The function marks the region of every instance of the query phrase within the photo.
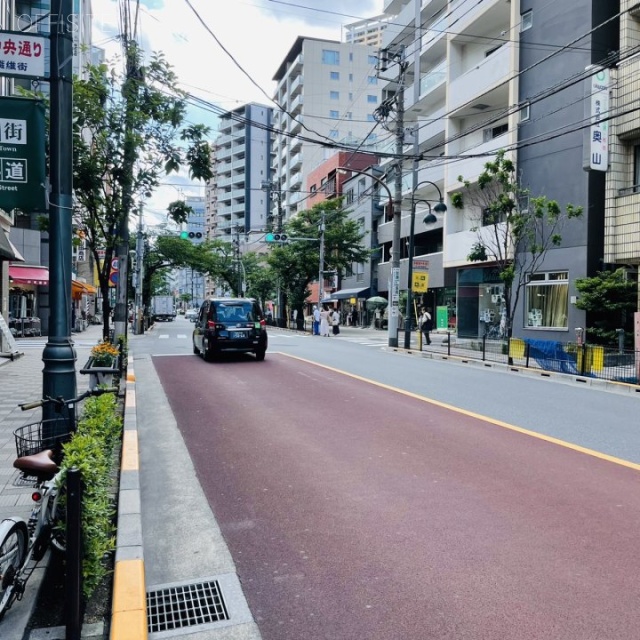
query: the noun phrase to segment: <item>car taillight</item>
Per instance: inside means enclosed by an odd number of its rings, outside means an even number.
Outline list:
[[[261,319],[259,323],[261,328],[265,328],[267,325],[266,321],[265,319]]]
[[[214,321],[209,320],[208,322],[207,320],[207,328],[210,329],[214,329],[215,327],[216,326]]]

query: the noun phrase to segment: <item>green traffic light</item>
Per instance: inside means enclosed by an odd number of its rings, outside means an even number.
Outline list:
[[[267,233],[265,237],[265,241],[268,242],[274,242],[275,240],[275,238],[274,233]]]
[[[189,237],[189,233],[186,231],[182,231],[180,234],[180,238],[183,239],[188,239]]]

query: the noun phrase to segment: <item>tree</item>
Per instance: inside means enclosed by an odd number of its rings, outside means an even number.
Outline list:
[[[582,216],[582,207],[567,204],[563,210],[557,202],[544,196],[532,197],[528,189],[522,187],[517,177],[515,164],[500,150],[494,161],[487,162],[475,186],[461,176],[457,179],[464,184],[465,191],[452,194],[452,206],[470,211],[469,216],[474,224],[477,239],[466,259],[472,262],[485,262],[496,267],[501,281],[504,285],[504,310],[506,317],[506,337],[511,338],[515,311],[522,291],[527,282],[527,277],[540,269],[549,250],[560,245],[562,241],[561,230],[568,221]]]
[[[593,277],[580,278],[576,280],[576,288],[581,294],[576,303],[577,308],[587,311],[588,325],[586,329],[586,335],[593,343],[609,345],[617,343],[617,329],[623,329],[625,333],[625,344],[629,346],[633,344],[633,321],[634,313],[637,309],[637,282],[635,278],[629,278],[623,268],[619,268],[613,271],[609,270],[599,272]]]
[[[192,178],[206,180],[212,176],[209,144],[204,140],[210,131],[202,125],[185,125],[186,104],[184,93],[178,89],[176,76],[162,54],[153,54],[147,64],[142,64],[142,56],[135,43],[129,42],[127,49],[127,70],[123,76],[112,63],[88,67],[85,79],[77,79],[74,84],[74,223],[84,231],[88,247],[99,267],[98,278],[103,300],[104,338],[109,336],[109,278],[111,263],[130,217],[136,213],[136,204],[153,191],[167,174],[186,166]],[[185,212],[185,207],[179,207],[170,212],[179,223]],[[98,260],[98,250],[104,251],[104,259]]]
[[[349,211],[342,208],[342,197],[324,201],[307,210],[299,213],[285,224],[285,231],[291,242],[285,245],[272,247],[267,260],[279,280],[281,289],[285,294],[290,308],[298,311],[298,317],[303,318],[303,306],[309,294],[308,284],[318,279],[320,258],[319,247],[321,221],[324,216],[325,223],[324,243],[325,245],[324,258],[325,271],[344,272],[348,264],[364,262],[369,258],[370,252],[363,245],[364,234],[358,222],[349,218]]]

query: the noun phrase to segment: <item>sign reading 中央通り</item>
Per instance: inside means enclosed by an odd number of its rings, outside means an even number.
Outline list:
[[[4,97],[0,99],[0,208],[8,211],[17,208],[27,211],[32,210],[42,210],[46,208],[45,193],[45,109],[42,101],[25,98]]]
[[[45,78],[45,36],[11,31],[0,31],[0,75],[5,76],[35,78]]]

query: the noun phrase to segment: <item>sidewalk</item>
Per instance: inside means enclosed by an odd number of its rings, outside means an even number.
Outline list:
[[[42,398],[43,370],[42,352],[48,338],[39,337],[17,341],[23,355],[13,361],[8,358],[0,358],[0,520],[13,516],[28,518],[32,509],[31,488],[17,488],[12,484],[17,475],[12,465],[16,455],[15,440],[12,432],[18,427],[41,418],[41,409],[23,412],[17,404]],[[16,602],[0,623],[0,637],[4,640],[22,640],[44,571],[43,567],[39,567],[29,581],[22,602]],[[102,339],[102,326],[92,325],[84,332],[72,335],[77,355],[76,371],[80,369],[88,359],[91,346]],[[87,389],[88,377],[78,374],[77,379],[78,394]]]

